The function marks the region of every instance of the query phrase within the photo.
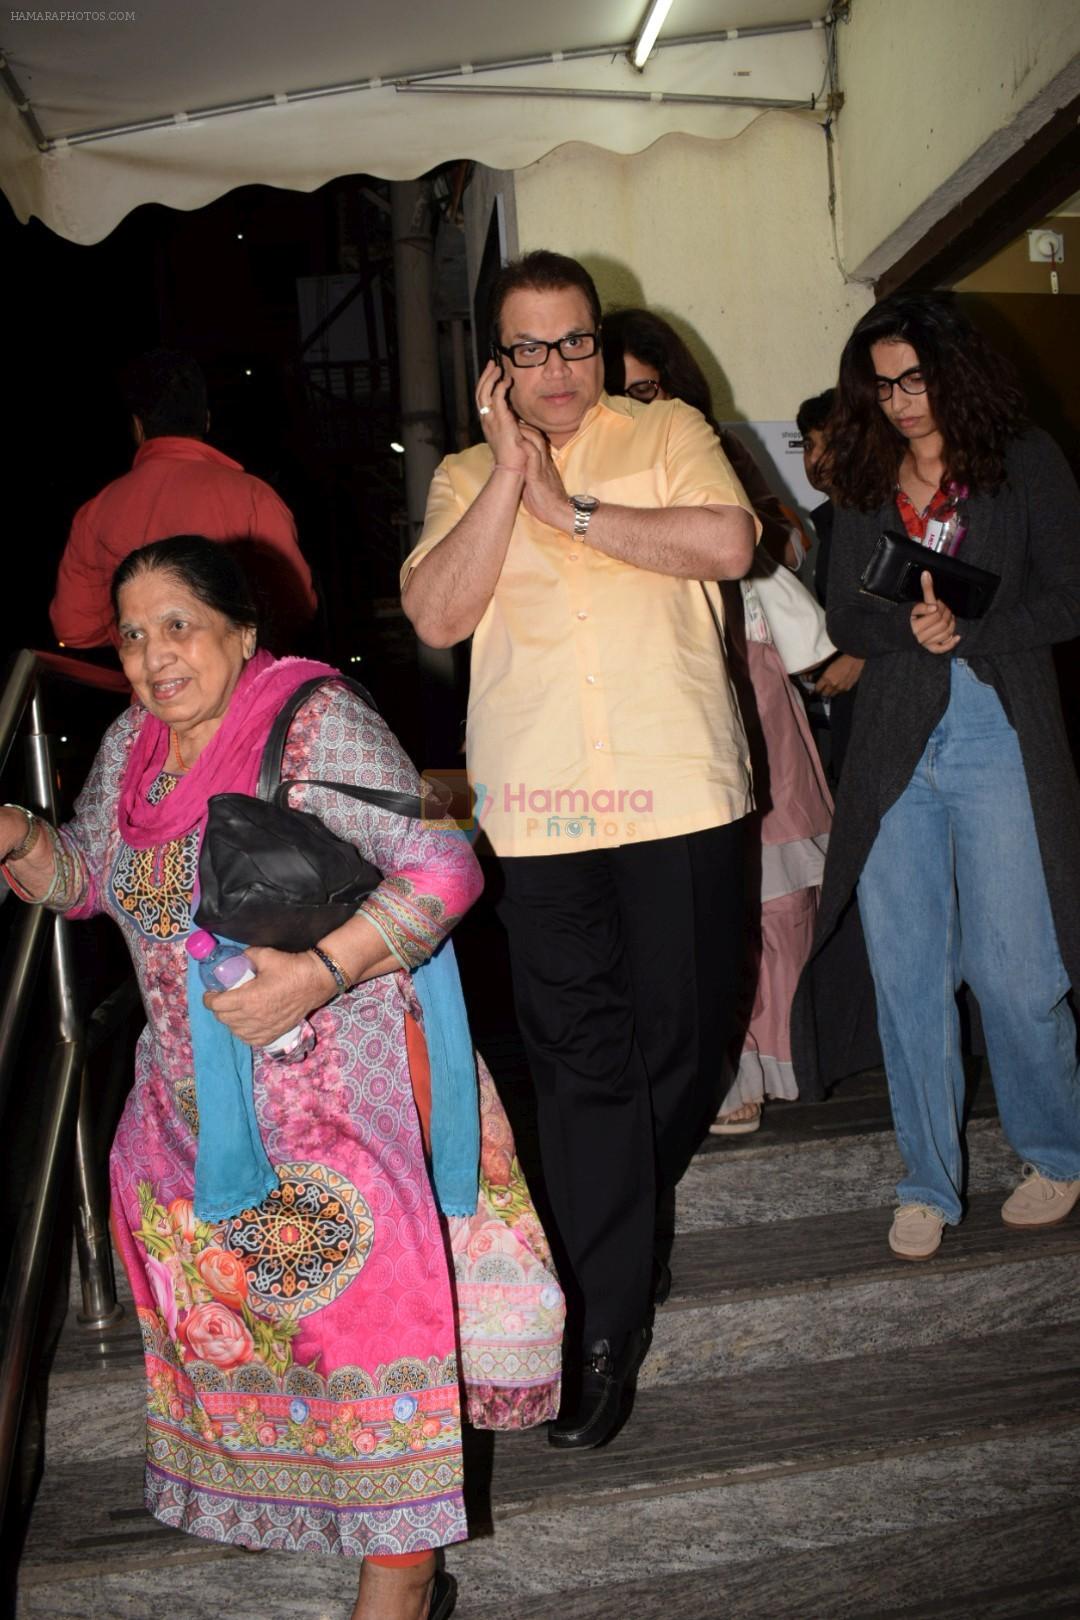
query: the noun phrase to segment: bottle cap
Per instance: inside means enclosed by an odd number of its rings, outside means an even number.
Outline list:
[[[217,948],[217,940],[209,931],[199,929],[191,933],[187,939],[186,946],[189,955],[198,961],[203,961],[210,957]]]

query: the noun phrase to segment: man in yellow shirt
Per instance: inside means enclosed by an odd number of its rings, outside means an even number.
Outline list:
[[[560,255],[536,251],[502,270],[493,291],[493,349],[475,391],[485,442],[444,460],[435,473],[422,537],[403,568],[403,605],[422,641],[442,648],[473,636],[467,760],[481,821],[501,864],[517,1013],[536,1089],[543,1163],[575,1334],[566,1401],[549,1439],[563,1448],[601,1445],[619,1427],[623,1394],[649,1347],[650,1294],[666,1270],[655,1255],[657,1198],[679,1180],[712,1115],[732,1019],[741,951],[743,870],[741,819],[751,807],[746,740],[726,673],[718,580],[741,577],[749,567],[759,526],[713,432],[697,412],[677,401],[641,404],[604,395],[598,294],[584,266]]]

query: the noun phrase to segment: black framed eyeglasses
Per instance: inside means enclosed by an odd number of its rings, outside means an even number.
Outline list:
[[[591,332],[573,332],[553,342],[538,340],[523,341],[507,346],[496,344],[497,352],[508,357],[515,368],[530,368],[545,365],[553,349],[558,351],[562,359],[568,362],[580,361],[593,357],[598,352],[599,330]]]
[[[648,403],[654,401],[661,390],[661,384],[658,380],[650,379],[643,379],[626,385],[624,391],[625,395],[639,402]]]
[[[904,393],[913,396],[927,393],[927,381],[921,368],[909,368],[894,378],[879,375],[875,376],[876,393],[879,403],[886,403],[891,399],[895,387],[899,386]]]

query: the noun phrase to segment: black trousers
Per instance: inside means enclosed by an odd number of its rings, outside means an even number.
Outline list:
[[[648,1318],[658,1198],[680,1180],[720,1101],[722,1057],[729,1042],[737,1001],[743,937],[743,823],[689,835],[569,855],[504,858],[500,914],[508,931],[517,1015],[535,1087],[543,1169],[570,1301],[586,1343],[632,1331]]]

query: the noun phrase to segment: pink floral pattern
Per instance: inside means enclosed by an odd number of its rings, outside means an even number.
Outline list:
[[[472,1217],[453,1217],[448,1222],[455,1274],[462,1373],[469,1421],[476,1427],[500,1430],[526,1428],[555,1417],[559,1406],[565,1304],[545,1235],[535,1211],[516,1155],[510,1126],[487,1067],[479,1060],[481,1119],[481,1165],[479,1206]]]
[[[269,1156],[297,1197],[297,1223],[281,1204],[214,1227],[195,1220],[192,1198],[198,1123],[193,1104],[183,939],[156,937],[118,903],[110,881],[120,847],[115,808],[122,769],[143,716],[133,707],[109,728],[71,823],[57,835],[66,864],[54,904],[76,916],[107,910],[125,932],[142,993],[148,1023],[138,1043],[135,1080],[112,1153],[113,1228],[132,1283],[147,1359],[147,1501],[159,1519],[211,1539],[262,1548],[300,1548],[350,1555],[423,1549],[464,1539],[459,1380],[451,1280],[426,1169],[407,1061],[403,1015],[414,999],[406,973],[377,978],[311,1015],[318,1045],[302,1064],[255,1062],[255,1105]],[[408,933],[421,960],[476,897],[480,873],[466,841],[440,824],[406,820],[320,788],[295,791],[293,804],[314,812],[389,876],[396,917],[411,894]],[[344,688],[322,688],[298,715],[286,747],[285,773],[418,792],[418,777],[383,723]]]

